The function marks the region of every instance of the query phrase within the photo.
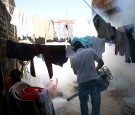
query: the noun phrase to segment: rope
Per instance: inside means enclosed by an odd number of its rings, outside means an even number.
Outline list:
[[[88,6],[88,7],[92,9],[92,11],[93,11],[97,14],[95,10],[84,0],[83,0]]]

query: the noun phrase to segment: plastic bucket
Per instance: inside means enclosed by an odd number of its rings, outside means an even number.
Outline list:
[[[32,87],[27,87],[23,89],[23,99],[26,100],[38,100],[38,93],[41,93],[43,88],[38,87],[34,87],[30,86]]]

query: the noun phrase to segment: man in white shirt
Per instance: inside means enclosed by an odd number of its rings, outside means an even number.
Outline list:
[[[80,41],[77,41],[73,44],[71,43],[76,53],[74,55],[71,61],[72,67],[74,72],[77,76],[78,87],[79,91],[79,96],[81,112],[82,115],[89,115],[88,104],[89,95],[91,96],[92,110],[91,115],[99,115],[100,111],[101,97],[100,93],[100,89],[98,87],[98,71],[104,64],[103,60],[102,59],[97,53],[94,49],[90,48],[86,48],[85,50],[84,46],[83,46]],[[97,63],[97,67],[95,67],[95,60]]]

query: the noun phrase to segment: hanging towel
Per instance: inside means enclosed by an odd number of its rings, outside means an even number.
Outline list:
[[[40,51],[40,48],[38,47],[39,45],[38,44],[34,45],[32,44],[18,43],[11,40],[7,40],[7,56],[10,58],[16,58],[23,61],[28,61],[33,59],[35,57],[33,56],[39,55]]]
[[[114,36],[114,39],[112,40],[115,45],[115,55],[116,55],[120,54],[118,55],[123,56],[125,55],[125,62],[130,63],[131,63],[129,51],[129,41],[125,31],[125,28],[123,27],[119,27],[118,30],[117,28]]]
[[[93,21],[96,31],[97,29],[98,37],[103,38],[105,38],[106,41],[110,41],[112,36],[114,35],[114,32],[112,27],[110,23],[106,23],[103,18],[101,18],[97,13],[96,15],[93,19]]]
[[[56,46],[54,45],[55,46],[50,46],[51,50],[52,63],[56,65],[58,65],[62,67],[64,63],[66,63],[68,59],[66,56],[66,49],[65,45]]]
[[[30,44],[20,43],[14,42],[11,40],[7,40],[7,56],[10,58],[14,58],[24,61],[30,61],[31,63],[30,62],[31,66],[30,64],[31,69],[30,67],[31,71],[31,75],[35,77],[36,76],[35,73],[34,65],[33,60],[34,56],[36,56],[40,54],[43,54],[44,58],[48,71],[50,77],[51,79],[53,75],[52,62],[51,51],[48,46],[36,44]]]
[[[46,63],[47,68],[49,75],[50,79],[51,79],[53,75],[52,62],[51,49],[51,47],[49,46],[42,45],[41,47],[41,51],[43,55],[45,63]]]
[[[94,50],[95,48],[95,50],[100,56],[101,58],[102,56],[102,55],[105,51],[105,39],[104,38],[94,37],[95,36],[91,37],[91,38],[93,42],[93,46],[92,46]]]
[[[45,36],[46,40],[53,40],[54,36],[54,28],[53,21],[47,18],[45,20]]]
[[[17,28],[17,33],[18,37],[22,40],[26,38],[28,34],[27,31],[28,30],[27,27],[27,23],[28,25],[27,19],[30,17],[27,16],[27,12],[24,11],[15,7],[12,17],[10,23],[16,26]],[[29,28],[29,30],[31,29],[33,28]]]

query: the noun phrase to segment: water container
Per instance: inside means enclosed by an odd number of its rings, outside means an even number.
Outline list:
[[[38,100],[38,94],[41,93],[43,88],[38,87],[34,87],[30,86],[31,87],[27,87],[23,89],[23,99],[26,100]]]

